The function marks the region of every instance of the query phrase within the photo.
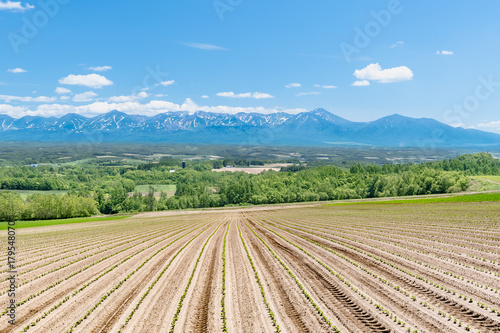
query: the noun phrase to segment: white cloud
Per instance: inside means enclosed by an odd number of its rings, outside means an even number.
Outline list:
[[[14,106],[6,104],[0,104],[0,114],[5,114],[12,117],[17,118],[19,118],[25,115],[24,113],[27,109],[25,107],[19,106]]]
[[[479,129],[488,131],[493,132],[500,133],[500,121],[493,121],[491,122],[485,123],[481,123],[476,126]]]
[[[314,84],[314,87],[328,89],[336,89],[337,87],[338,86],[330,85],[324,85]]]
[[[284,87],[289,88],[298,88],[302,86],[300,83],[291,83],[289,84],[288,84]]]
[[[216,106],[199,106],[192,100],[187,98],[184,103],[180,105],[167,101],[153,100],[145,104],[142,104],[136,101],[130,102],[113,103],[107,102],[95,102],[90,104],[77,106],[64,104],[42,104],[35,108],[15,107],[8,105],[0,105],[0,113],[7,114],[17,118],[27,115],[48,117],[53,116],[59,117],[70,112],[79,114],[84,116],[91,117],[114,110],[119,110],[128,114],[152,116],[161,113],[169,112],[186,111],[192,113],[199,111],[234,114],[242,112],[247,113],[256,113],[269,114],[279,112],[285,112],[294,114],[307,111],[308,110],[302,108],[288,109],[280,107],[269,108],[259,107],[236,107],[220,105]]]
[[[444,50],[440,51],[438,50],[436,53],[436,54],[441,55],[452,55],[455,53],[452,51],[448,51]]]
[[[194,48],[205,50],[211,50],[209,51],[218,50],[224,50],[222,51],[228,50],[225,48],[210,44],[198,43],[186,42],[182,42],[183,45]]]
[[[363,80],[359,81],[355,81],[355,82],[350,85],[352,86],[370,86],[370,82],[367,80]]]
[[[28,3],[27,3],[23,6],[21,2],[17,1],[0,1],[0,10],[4,10],[16,12],[24,12],[35,8],[34,6]]]
[[[299,97],[302,96],[316,95],[320,95],[321,93],[322,92],[312,91],[310,92],[304,92],[296,94],[295,96]]]
[[[71,93],[71,90],[63,87],[57,87],[55,90],[56,93],[59,94],[66,94]]]
[[[404,45],[404,42],[403,41],[399,41],[395,43],[390,46],[390,48],[396,48],[396,47]]]
[[[12,69],[8,69],[7,72],[14,73],[23,73],[27,72],[27,70],[20,68],[16,68]]]
[[[73,101],[76,102],[88,102],[93,100],[93,98],[97,96],[97,94],[91,91],[88,91],[88,92],[77,94],[73,97]]]
[[[107,71],[112,69],[112,66],[92,66],[86,69],[88,69],[88,70],[100,72]]]
[[[201,98],[207,99],[210,97],[207,95],[202,95]]]
[[[116,103],[131,102],[135,100],[136,99],[132,96],[113,96],[109,98],[108,97],[107,101],[112,103]]]
[[[176,82],[174,80],[171,80],[167,81],[163,81],[158,84],[164,86],[166,87],[170,85],[172,85]]]
[[[59,80],[59,84],[72,85],[77,85],[84,86],[96,89],[102,88],[104,86],[108,86],[113,85],[113,82],[109,80],[105,77],[101,75],[97,74],[81,75],[75,75],[71,74],[66,77]]]
[[[448,125],[451,125],[449,126],[456,127],[460,127],[464,128],[467,126],[463,123],[453,123]]]
[[[247,98],[262,99],[273,98],[275,97],[267,93],[253,92],[255,93],[242,93],[236,94],[233,92],[221,92],[216,94],[216,95],[220,97],[237,98]]]
[[[12,101],[31,102],[39,102],[44,103],[53,102],[57,100],[57,98],[53,97],[48,97],[44,96],[34,97],[27,96],[27,97],[16,96],[6,95],[0,95],[0,100],[3,100],[8,103]]]
[[[132,102],[137,100],[142,99],[149,97],[149,94],[143,91],[135,95],[125,96],[113,96],[107,99],[109,100],[106,101],[110,102],[115,103]]]
[[[66,100],[70,99],[70,97],[66,95],[64,95],[59,98],[62,100]]]
[[[267,93],[262,93],[256,92],[252,94],[252,98],[259,99],[264,99],[273,98],[275,97]]]
[[[364,68],[359,70],[355,70],[354,75],[357,79],[364,81],[367,80],[372,81],[376,81],[382,83],[388,83],[399,82],[403,81],[412,80],[413,76],[413,72],[407,67],[403,66],[387,69],[382,69],[378,63],[373,63]]]

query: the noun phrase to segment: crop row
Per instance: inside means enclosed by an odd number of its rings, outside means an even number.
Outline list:
[[[242,235],[241,230],[239,226],[239,219],[237,222],[237,226],[240,238],[246,253],[248,259],[251,265],[253,271],[262,296],[267,311],[275,328],[277,333],[281,332],[281,330],[278,324],[277,325],[276,317],[270,306],[270,305],[266,297],[265,291],[262,283],[255,266],[252,258],[249,252],[245,242]]]
[[[181,296],[175,313],[173,319],[171,323],[170,333],[173,333],[175,329],[176,322],[178,321],[179,315],[183,305],[184,300],[186,296],[193,279],[198,265],[200,261],[206,247],[208,243],[214,234],[218,231],[222,224],[222,222],[212,233],[208,238],[201,249],[192,272],[190,276],[187,284],[184,290],[184,292]]]
[[[317,236],[336,243],[362,253],[379,261],[387,264],[393,268],[398,269],[403,272],[419,279],[427,283],[429,283],[435,287],[454,295],[457,293],[453,291],[430,281],[408,271],[400,268],[396,265],[386,261],[386,260],[377,257],[372,254],[366,252],[350,246],[341,242],[336,241],[324,236],[320,235],[315,235]],[[409,296],[409,293],[405,291],[400,287],[395,285],[380,277],[381,282],[394,286],[394,288],[400,292],[404,293],[405,295]],[[294,228],[310,234],[310,227],[306,230],[299,228]],[[494,309],[490,307],[491,312],[497,312],[499,311]],[[411,296],[413,300],[416,300],[415,296]],[[488,307],[483,304],[484,308],[488,309]],[[426,303],[421,302],[424,307]],[[300,237],[305,238],[305,237],[298,235]],[[290,232],[289,229],[285,231]],[[460,298],[463,296],[461,295],[458,297]],[[322,244],[316,244],[320,246]],[[360,268],[364,270],[361,266]],[[374,273],[369,273],[372,275]]]
[[[181,236],[177,238],[163,247],[159,249],[145,260],[110,290],[103,295],[94,305],[91,309],[89,309],[85,315],[74,323],[65,333],[71,332],[85,320],[89,317],[92,312],[97,308],[112,294],[117,290],[128,280],[158,254],[173,244],[193,231],[193,230],[187,234]]]
[[[222,262],[222,286],[221,309],[222,329],[223,333],[228,331],[227,326],[227,319],[225,302],[226,294],[226,244],[227,236],[232,220],[227,226],[223,241]]]
[[[45,288],[40,291],[33,293],[23,300],[17,303],[16,304],[16,308],[20,307],[32,299],[41,295],[47,291],[52,289],[63,282],[68,280],[78,274],[83,272],[96,265],[112,257],[128,250],[132,248],[141,245],[139,244],[135,244],[121,250],[113,253],[90,264],[57,281],[54,282]],[[103,273],[80,288],[79,292],[86,288],[89,285],[97,280],[104,275],[108,273],[122,263],[148,249],[165,240],[166,239],[161,239],[147,247],[143,247],[138,251],[123,260],[112,268]],[[8,308],[0,314],[0,318],[1,317],[7,314],[9,309]],[[186,230],[184,229],[179,231],[178,231],[168,237],[169,238]],[[153,239],[161,236],[162,235],[149,238]],[[164,234],[171,232],[170,231]]]
[[[361,296],[365,300],[370,302],[370,304],[374,304],[374,300],[368,296],[363,293],[360,289],[356,287],[344,277],[335,271],[314,255],[309,252],[302,247],[288,239],[282,235],[269,228],[268,228],[261,223],[259,223],[254,220],[254,222],[283,240],[297,248],[322,266],[334,276],[347,286],[353,291]],[[393,319],[393,314],[387,310],[379,304],[375,304],[376,309],[383,313]],[[318,243],[308,239],[307,238],[291,232],[287,230],[283,229],[284,230],[291,233],[312,243],[324,249],[331,250]],[[363,269],[359,265],[350,260],[345,257],[340,255],[341,257],[357,267]],[[407,324],[399,319],[398,324],[404,327]],[[376,275],[366,270],[370,274],[376,277]],[[335,251],[330,251],[332,252],[338,255]]]
[[[417,260],[412,258],[389,250],[385,247],[382,247],[371,244],[343,235],[339,234],[335,234],[334,236],[365,245],[374,248],[376,248],[381,251],[386,252],[399,257],[405,260],[410,261],[423,266],[429,269],[440,271],[444,275],[450,275],[448,271],[443,271],[439,270],[436,266],[432,266],[428,264],[423,264]],[[480,289],[487,290],[493,289],[490,286],[475,282],[473,280],[460,277],[465,281],[469,282],[472,285]],[[319,232],[325,232],[322,230],[318,229],[308,226],[307,230],[302,229],[302,231],[310,233],[311,229]],[[349,246],[342,242],[337,241],[331,238],[327,238],[327,240],[335,242],[343,246]],[[426,280],[427,283],[429,283],[428,279],[420,277],[416,275],[412,277],[416,277],[422,280]],[[432,283],[430,284],[441,287],[439,284],[430,282]],[[404,272],[408,274],[407,270],[401,270]],[[326,237],[319,235],[317,235],[324,238]],[[433,276],[437,276],[434,273]],[[303,222],[301,225],[304,226]],[[409,275],[414,275],[413,273]],[[373,255],[367,254],[371,256]]]
[[[169,262],[156,278],[150,285],[145,293],[141,297],[131,312],[127,317],[125,321],[121,326],[119,332],[121,332],[133,317],[135,313],[140,307],[144,300],[148,295],[161,278],[171,265],[172,263],[183,250],[193,241],[197,238],[212,225],[210,224],[199,232],[199,233],[192,238],[183,246],[176,252]]]
[[[245,221],[246,225],[253,233],[265,246],[271,253],[286,271],[294,281],[301,291],[302,293],[309,302],[327,325],[331,327],[336,333],[341,331],[328,319],[324,313],[309,294],[301,283],[292,271],[288,267],[278,256],[269,246],[248,224],[246,220]]]

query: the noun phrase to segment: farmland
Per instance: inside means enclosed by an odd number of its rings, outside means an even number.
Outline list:
[[[6,258],[1,263],[2,279],[0,283],[0,332],[23,332],[373,332],[500,332],[500,248],[500,201],[483,202],[383,203],[279,208],[268,206],[195,212],[174,212],[169,216],[142,215],[121,219],[21,229],[17,237],[16,321],[14,326],[8,323],[7,308],[9,303]]]

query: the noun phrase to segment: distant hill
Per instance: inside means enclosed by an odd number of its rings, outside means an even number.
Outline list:
[[[74,142],[83,141],[96,143],[103,142],[150,142],[265,145],[316,146],[343,145],[363,145],[397,147],[500,147],[500,135],[471,129],[455,128],[431,119],[424,118],[416,119],[395,114],[370,122],[352,122],[337,116],[323,109],[317,109],[312,111],[297,114],[279,113],[268,114],[250,113],[224,114],[199,111],[192,114],[185,112],[169,112],[150,117],[145,116],[129,115],[116,110],[92,118],[88,118],[75,114],[68,114],[60,118],[29,116],[17,119],[4,115],[0,115],[0,141],[31,141]]]

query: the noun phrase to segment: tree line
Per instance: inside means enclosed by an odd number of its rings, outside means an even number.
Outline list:
[[[63,195],[49,194],[34,194],[23,200],[20,194],[12,192],[0,192],[0,221],[33,220],[38,220],[59,219],[77,217],[88,217],[99,213],[95,200],[91,197],[81,197],[67,194]]]
[[[64,190],[69,192],[65,195],[33,195],[24,200],[17,194],[3,192],[0,198],[0,220],[15,219],[39,219],[87,216],[100,212],[104,214],[113,214],[121,212],[133,212],[228,206],[234,205],[290,203],[299,202],[417,195],[460,192],[466,190],[470,183],[470,175],[500,175],[500,161],[489,154],[480,153],[434,162],[418,164],[414,163],[374,165],[353,164],[348,168],[342,168],[331,165],[310,167],[302,163],[282,168],[280,172],[266,171],[256,175],[242,172],[212,172],[215,161],[189,161],[185,169],[180,168],[182,161],[173,159],[164,159],[161,163],[145,164],[134,167],[89,167],[75,166],[30,168],[26,167],[0,168],[0,185],[3,190],[41,189]],[[136,185],[176,185],[175,196],[157,192],[152,186],[145,195],[135,191]],[[177,172],[169,172],[174,167]]]

